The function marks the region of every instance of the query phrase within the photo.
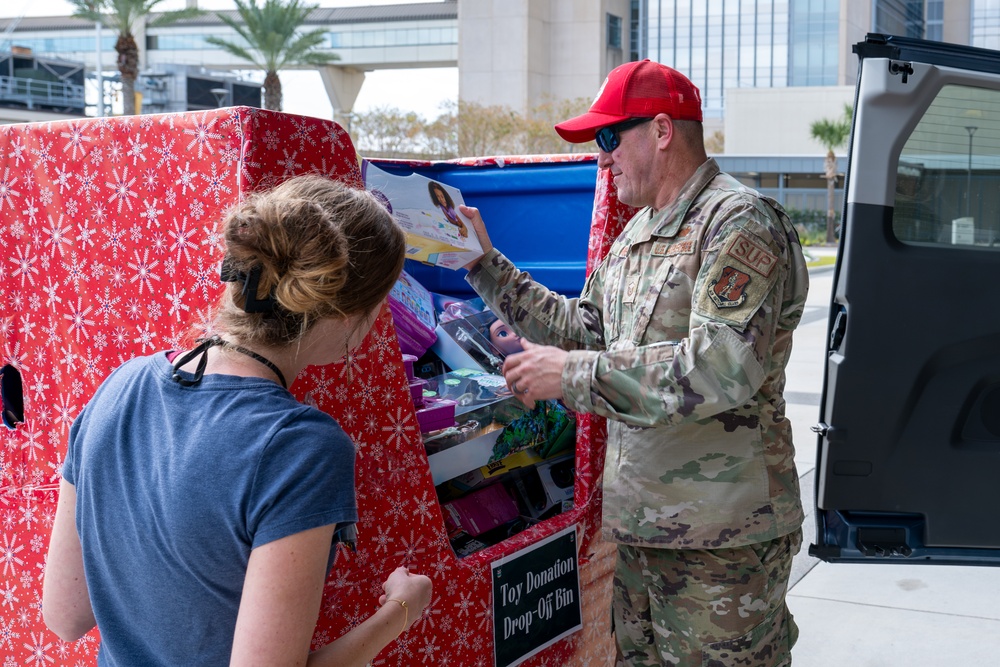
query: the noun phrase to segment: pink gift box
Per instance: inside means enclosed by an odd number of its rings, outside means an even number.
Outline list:
[[[473,537],[511,521],[519,516],[518,506],[502,484],[495,484],[442,505],[446,526],[450,531],[463,530]]]
[[[404,354],[401,356],[408,381],[412,383],[415,379],[414,370],[414,365],[418,358],[417,356],[410,354]]]
[[[424,389],[428,383],[425,379],[419,378],[411,378],[411,381],[409,385],[411,396],[416,407],[420,407],[424,406],[424,398],[423,393]]]
[[[416,411],[417,418],[420,429],[424,433],[456,425],[455,414],[456,402],[448,399],[425,399],[425,406]]]

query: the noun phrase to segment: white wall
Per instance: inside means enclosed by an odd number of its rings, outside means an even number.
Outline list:
[[[838,119],[842,117],[845,104],[853,104],[855,90],[853,85],[830,87],[800,87],[767,89],[735,88],[726,90],[725,139],[725,154],[788,155],[826,155],[826,150],[822,144],[810,137],[810,125],[820,119]],[[834,152],[846,154],[846,145]]]
[[[629,57],[629,0],[476,0],[458,2],[459,43],[459,99],[487,105],[505,105],[523,113],[549,99],[593,98],[608,72],[617,64],[606,48],[606,14],[611,13],[621,17],[623,26],[621,63]]]

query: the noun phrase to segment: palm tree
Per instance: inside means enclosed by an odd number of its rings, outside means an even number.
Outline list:
[[[219,18],[233,29],[242,39],[242,44],[217,37],[208,37],[206,41],[223,49],[237,57],[250,62],[265,71],[264,88],[264,109],[281,111],[282,93],[278,71],[290,65],[323,65],[337,59],[336,54],[322,52],[317,50],[325,38],[325,31],[319,29],[304,33],[297,32],[316,5],[304,5],[298,0],[265,0],[263,5],[258,5],[256,0],[235,0],[240,20],[218,13]]]
[[[135,81],[139,72],[139,50],[134,37],[133,31],[137,23],[150,17],[155,7],[164,0],[69,0],[74,6],[74,15],[115,29],[118,33],[115,49],[118,54],[118,68],[121,76],[123,99],[123,114],[134,115],[136,111],[135,98]],[[146,20],[146,27],[154,27],[166,25],[182,19],[195,17],[203,13],[196,8],[191,7],[180,10],[164,12]]]
[[[811,136],[822,144],[827,150],[824,166],[824,175],[827,181],[827,220],[826,241],[829,245],[835,242],[836,215],[834,209],[835,188],[837,179],[835,148],[842,146],[850,134],[852,122],[853,108],[848,103],[844,108],[844,115],[840,120],[823,119],[813,122],[810,127]]]

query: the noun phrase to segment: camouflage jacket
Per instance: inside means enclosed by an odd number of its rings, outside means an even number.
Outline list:
[[[659,212],[647,208],[636,214],[589,277],[579,298],[568,299],[535,282],[494,249],[466,277],[493,310],[528,340],[571,350],[562,374],[564,402],[570,409],[608,417],[608,441],[603,480],[603,531],[606,539],[641,546],[671,548],[732,548],[771,539],[798,529],[803,519],[790,425],[782,395],[793,330],[802,316],[809,280],[797,233],[778,205],[723,173],[711,158],[692,176],[673,204]]]

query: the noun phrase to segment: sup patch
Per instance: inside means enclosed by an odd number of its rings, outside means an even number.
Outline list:
[[[711,282],[709,296],[718,308],[734,308],[740,306],[747,298],[746,290],[752,281],[749,274],[738,270],[730,266],[725,266],[717,280]]]
[[[753,270],[765,277],[769,277],[778,262],[778,257],[769,251],[765,246],[742,233],[736,233],[724,252],[740,261]]]

